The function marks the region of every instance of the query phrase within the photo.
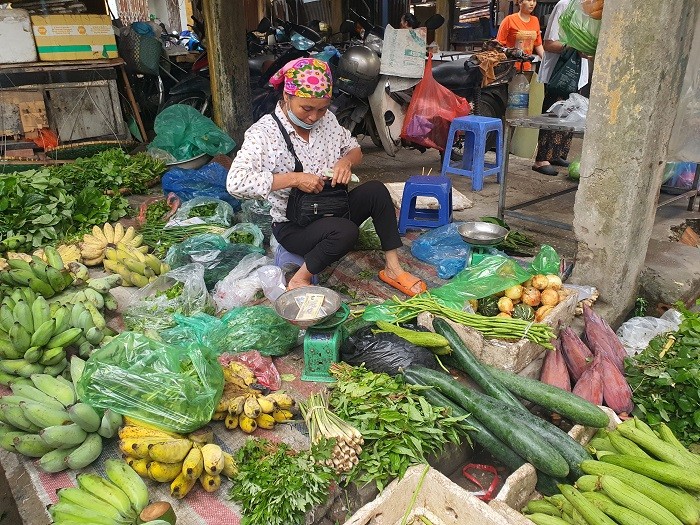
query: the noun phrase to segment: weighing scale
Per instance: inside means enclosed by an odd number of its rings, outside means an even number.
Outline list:
[[[349,317],[350,309],[345,303],[341,303],[339,310],[328,319],[322,322],[307,328],[303,343],[304,355],[304,367],[301,378],[304,381],[327,382],[334,382],[335,380],[329,373],[329,367],[340,360],[340,347],[344,339],[344,330],[342,323]]]
[[[502,242],[508,234],[508,230],[496,224],[484,222],[477,221],[473,222],[465,222],[459,225],[458,230],[461,237],[468,245],[470,249],[466,259],[467,267],[478,264],[486,257],[500,252],[492,247]]]

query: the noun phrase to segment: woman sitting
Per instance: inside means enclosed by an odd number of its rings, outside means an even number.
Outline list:
[[[312,276],[321,272],[349,252],[358,240],[360,224],[371,217],[385,254],[385,268],[379,272],[380,279],[410,296],[426,290],[426,283],[402,269],[398,257],[398,248],[402,246],[393,204],[387,188],[379,181],[368,181],[349,191],[349,217],[322,217],[303,227],[288,220],[287,205],[292,187],[307,193],[321,193],[327,180],[332,188],[339,184],[348,185],[352,167],[362,160],[359,144],[328,109],[331,101],[332,79],[328,64],[317,59],[306,57],[291,61],[271,77],[270,84],[283,89],[283,96],[273,114],[264,116],[246,131],[244,141],[229,170],[227,181],[227,191],[239,198],[267,199],[271,203],[272,230],[276,239],[287,251],[303,256],[305,262],[288,282],[288,289],[311,285]]]

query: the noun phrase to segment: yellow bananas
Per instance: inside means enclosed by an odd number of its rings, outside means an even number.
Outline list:
[[[106,222],[103,227],[93,226],[92,233],[84,235],[82,243],[80,243],[80,254],[85,265],[90,266],[96,266],[103,262],[107,247],[113,247],[120,243],[135,249],[139,248],[142,244],[142,237],[136,233],[136,230],[131,226],[125,230],[123,226],[119,223],[112,225]]]
[[[128,244],[120,242],[113,247],[109,245],[105,250],[105,257],[102,262],[106,270],[112,273],[120,275],[124,286],[129,286],[144,287],[150,282],[154,281],[158,276],[169,271],[168,265],[162,262],[152,254],[146,253],[141,249],[146,247],[142,247],[136,248]]]

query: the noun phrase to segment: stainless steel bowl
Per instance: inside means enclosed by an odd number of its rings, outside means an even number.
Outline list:
[[[189,159],[176,162],[166,164],[166,167],[171,168],[175,167],[185,169],[197,169],[201,167],[213,159],[211,155],[205,153]]]
[[[308,286],[306,287],[296,288],[280,295],[273,305],[276,313],[289,322],[303,329],[311,327],[328,319],[336,313],[340,308],[342,303],[340,295],[332,289],[319,286]],[[325,297],[318,316],[311,319],[298,320],[297,318],[303,299],[306,294],[320,294]]]
[[[497,244],[503,241],[508,233],[508,230],[496,224],[484,222],[476,221],[474,222],[465,222],[458,226],[458,231],[463,240],[468,243],[473,245],[488,246]]]

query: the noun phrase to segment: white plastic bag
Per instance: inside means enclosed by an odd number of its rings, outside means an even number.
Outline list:
[[[261,284],[265,297],[273,303],[280,295],[286,291],[286,286],[284,274],[281,268],[271,265],[266,265],[257,269],[255,273]]]
[[[237,266],[223,279],[215,284],[213,296],[218,312],[222,311],[229,310],[235,307],[246,305],[254,301],[259,291],[262,290],[262,283],[259,277],[255,271],[260,267],[270,264],[271,260],[266,256],[255,253],[244,256]]]
[[[585,97],[577,93],[571,93],[568,99],[554,103],[548,110],[549,113],[553,113],[558,117],[568,122],[577,123],[585,123],[587,113],[589,105],[589,100]]]
[[[633,356],[643,351],[654,337],[667,332],[676,332],[682,320],[681,314],[674,309],[670,309],[659,318],[651,317],[635,317],[630,319],[621,325],[616,332],[626,351],[629,356]]]

